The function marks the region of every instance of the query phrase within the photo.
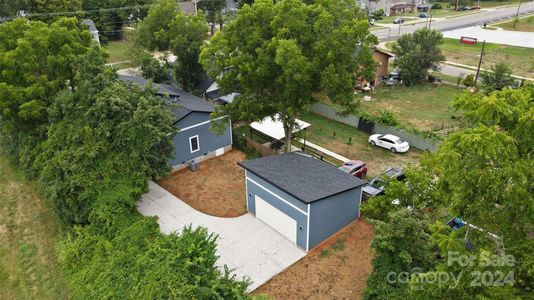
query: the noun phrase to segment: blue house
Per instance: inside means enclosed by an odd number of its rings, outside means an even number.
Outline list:
[[[356,177],[348,175],[329,164],[301,152],[292,152],[283,154],[239,162],[239,165],[245,168],[247,209],[259,219],[305,250],[308,251],[359,217],[363,186],[366,182]]]
[[[161,97],[168,97],[169,101],[177,104],[177,107],[173,109],[173,113],[176,117],[173,125],[179,129],[179,133],[174,137],[173,141],[175,150],[174,157],[170,162],[174,171],[188,166],[192,161],[197,162],[223,154],[232,149],[232,133],[230,121],[227,123],[222,134],[215,133],[210,128],[211,119],[210,115],[214,110],[213,104],[169,84],[158,84],[152,83],[152,87],[157,95]],[[148,85],[150,81],[137,76],[118,75],[121,81],[133,83],[144,87]]]

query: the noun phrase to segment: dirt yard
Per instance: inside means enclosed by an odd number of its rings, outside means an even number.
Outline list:
[[[265,294],[275,299],[361,299],[367,278],[372,270],[371,262],[372,254],[369,247],[373,236],[372,226],[362,218],[352,223],[309,252],[304,258],[273,278],[252,293],[256,295]]]
[[[169,178],[159,181],[158,184],[196,209],[210,215],[222,217],[236,217],[246,213],[246,194],[244,170],[236,163],[245,159],[245,154],[237,150],[232,150],[224,155],[201,162],[199,170],[195,172],[185,169],[173,173]]]

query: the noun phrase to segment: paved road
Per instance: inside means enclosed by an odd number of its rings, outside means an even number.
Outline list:
[[[473,26],[484,23],[490,23],[506,19],[515,16],[517,10],[517,6],[509,7],[493,9],[474,14],[439,20],[431,22],[431,28],[440,30],[441,31],[448,31]],[[395,40],[398,35],[398,27],[396,28],[390,28],[377,30],[373,30],[372,33],[377,36],[380,41]],[[401,27],[400,34],[409,33],[426,26],[425,22],[411,25],[402,25]],[[521,5],[520,14],[534,13],[534,2],[526,2]]]

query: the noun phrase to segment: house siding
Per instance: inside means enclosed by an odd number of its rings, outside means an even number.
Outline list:
[[[382,53],[378,51],[373,51],[372,55],[374,60],[377,64],[375,75],[375,85],[379,83],[381,80],[382,76],[387,75],[388,71],[389,55]]]
[[[204,156],[218,149],[226,147],[232,144],[231,125],[227,124],[225,127],[224,133],[220,135],[210,130],[210,114],[193,112],[178,122],[176,125],[180,130],[173,140],[174,148],[174,157],[171,161],[171,166],[179,165],[198,157]],[[199,143],[199,151],[191,152],[190,147],[189,138],[198,135]],[[191,128],[186,128],[203,122],[207,122],[207,123]]]
[[[307,248],[307,226],[308,222],[307,217],[307,205],[286,193],[257,176],[250,171],[246,171],[247,206],[248,210],[255,215],[255,197],[256,195],[296,221],[297,223],[297,245],[306,250]],[[272,195],[271,192],[288,202],[287,203]]]
[[[361,192],[362,186],[354,189],[311,203],[310,212],[310,234],[309,249],[311,249],[333,234],[335,233],[359,217],[359,212],[361,201]]]

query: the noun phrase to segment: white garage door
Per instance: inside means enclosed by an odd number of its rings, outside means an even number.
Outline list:
[[[255,194],[255,199],[256,217],[267,224],[290,240],[296,244],[297,226],[297,222],[293,219],[282,212],[256,195]]]

